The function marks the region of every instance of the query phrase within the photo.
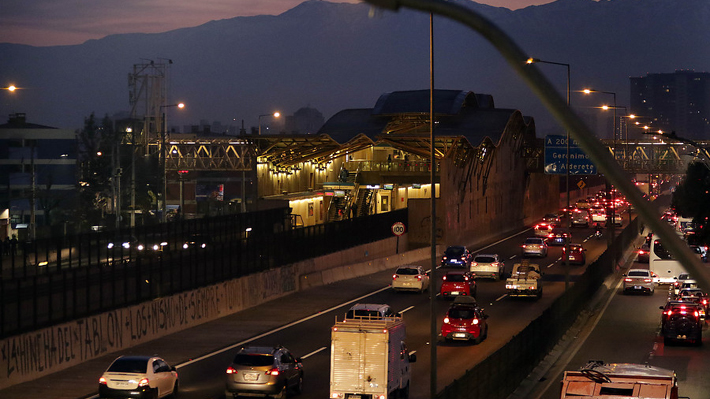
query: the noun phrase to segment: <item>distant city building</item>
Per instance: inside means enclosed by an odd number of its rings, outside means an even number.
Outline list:
[[[307,107],[303,107],[298,110],[291,116],[286,116],[284,129],[287,134],[299,133],[304,134],[314,134],[324,125],[325,121],[322,113],[315,108]]]
[[[48,225],[53,212],[61,212],[71,208],[71,201],[76,188],[76,169],[77,147],[76,133],[72,130],[44,126],[27,122],[24,113],[11,114],[7,123],[0,125],[0,208],[2,212],[0,238],[4,238],[7,234],[24,233],[28,228]],[[34,202],[34,213],[31,209]],[[57,219],[62,216],[54,215]]]
[[[688,70],[679,70],[672,73],[664,73],[648,74],[644,77],[630,77],[630,112],[646,120],[650,120],[652,130],[675,131],[678,136],[690,139],[707,139],[710,135],[710,72],[696,72]]]

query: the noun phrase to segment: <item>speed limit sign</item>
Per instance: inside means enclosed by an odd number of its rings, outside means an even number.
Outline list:
[[[400,222],[396,222],[392,225],[391,229],[394,235],[399,236],[403,235],[406,231],[406,229],[404,223]]]

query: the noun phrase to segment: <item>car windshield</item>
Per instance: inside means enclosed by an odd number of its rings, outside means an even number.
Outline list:
[[[413,268],[399,268],[398,270],[397,268],[396,274],[401,275],[418,275],[419,273],[417,269]]]
[[[349,310],[347,313],[346,318],[350,318],[351,319],[356,317],[367,318],[378,318],[382,317],[379,311],[375,310],[365,310],[361,309],[359,310]]]
[[[681,273],[678,278],[680,280],[685,280],[690,278],[690,275],[687,273]]]
[[[238,365],[256,367],[264,367],[273,365],[273,356],[269,354],[237,354],[234,359],[233,363]]]
[[[146,359],[124,358],[119,358],[114,361],[111,365],[107,371],[111,372],[134,373],[145,374],[147,370],[147,365],[148,363]]]
[[[495,262],[495,258],[494,257],[486,256],[477,256],[474,261],[478,263],[491,263]]]
[[[628,276],[641,277],[647,277],[649,276],[649,272],[647,271],[630,271],[628,274]]]
[[[453,273],[451,274],[447,274],[445,277],[447,282],[462,282],[466,281],[465,276],[462,274],[457,273]]]
[[[460,256],[464,253],[464,248],[462,247],[448,247],[446,251],[446,255],[449,256],[453,257]]]
[[[526,238],[525,244],[540,244],[542,241],[542,239],[536,238],[528,238],[527,240]]]
[[[475,317],[475,312],[473,309],[467,308],[453,308],[449,310],[448,315],[449,318],[460,319],[471,319]]]

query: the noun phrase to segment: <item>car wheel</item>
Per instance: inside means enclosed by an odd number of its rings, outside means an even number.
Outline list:
[[[301,374],[298,379],[297,383],[294,389],[294,392],[297,394],[301,394],[303,390],[303,377]]]
[[[409,383],[408,383],[405,388],[402,389],[400,393],[399,398],[404,399],[408,399],[409,397]]]
[[[477,345],[481,343],[483,339],[483,335],[482,332],[479,332],[479,336],[475,338],[474,338],[473,342],[476,346]]]
[[[279,393],[276,395],[274,395],[274,399],[282,399],[286,398],[286,384],[284,384],[281,389]]]

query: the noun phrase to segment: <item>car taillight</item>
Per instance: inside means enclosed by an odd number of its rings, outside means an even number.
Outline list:
[[[342,395],[339,393],[334,392],[334,393],[331,394],[331,399],[337,399],[341,398]]]
[[[393,280],[397,279],[398,277],[398,275],[396,274],[393,275]]]
[[[447,277],[446,279],[446,276],[443,276],[442,280],[445,281],[446,281]]]
[[[702,301],[703,305],[707,305],[708,304],[708,300],[707,299],[703,299]]]
[[[625,282],[629,282],[634,281],[630,278],[625,278],[624,280]]]
[[[445,324],[449,324],[450,320],[448,317],[445,317],[443,321],[444,323]]]
[[[477,267],[478,265],[478,263],[476,262],[474,262],[470,265],[473,267]]]
[[[138,384],[139,387],[149,386],[149,380],[148,378],[144,378],[140,380]]]
[[[698,311],[695,311],[694,314],[695,317],[698,318],[700,317],[700,315]]]
[[[645,282],[647,283],[652,282],[652,279],[648,278],[645,278],[644,281]]]
[[[229,374],[237,374],[238,372],[237,370],[231,367],[229,367],[226,369],[226,373]]]
[[[492,266],[496,267],[499,266],[499,262],[496,262],[492,263]]]
[[[274,368],[267,371],[266,370],[266,375],[277,376],[279,375],[279,370],[276,368]]]
[[[99,384],[103,385],[107,385],[107,381],[105,377],[100,377],[99,382]]]
[[[479,319],[475,318],[472,320],[472,324],[475,325],[479,324]]]
[[[671,316],[673,313],[673,311],[672,310],[668,310],[666,313],[667,316]]]
[[[422,275],[417,275],[417,278],[420,282],[422,279]]]

